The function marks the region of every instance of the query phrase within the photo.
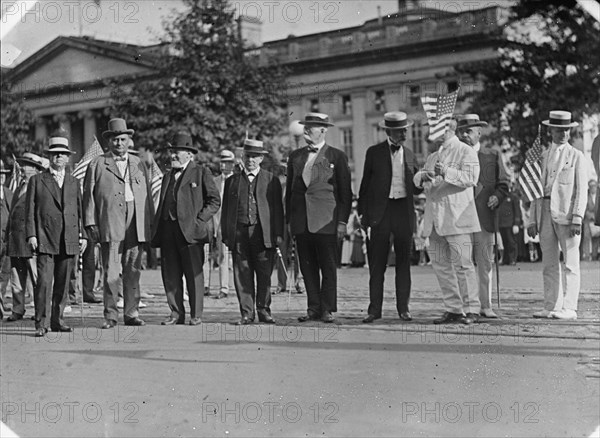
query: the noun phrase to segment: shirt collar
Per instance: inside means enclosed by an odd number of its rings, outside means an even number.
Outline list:
[[[474,152],[479,152],[481,150],[481,146],[480,142],[477,142],[473,147],[473,149],[476,151]]]
[[[128,161],[129,153],[128,155],[127,151],[123,157],[123,159],[124,157],[126,162]],[[111,153],[114,159],[118,158],[117,157],[112,151]]]
[[[58,171],[51,167],[49,167],[49,169],[50,173],[54,176],[63,176],[65,173],[65,169],[61,170],[63,171]]]
[[[246,171],[246,174],[247,176],[251,174],[255,177],[257,176],[260,170],[260,167],[257,168],[252,171]]]
[[[394,146],[394,144],[390,138],[388,136],[387,141],[389,146],[392,147],[393,144]],[[401,144],[396,144],[396,146],[399,146],[401,148],[405,147]]]
[[[324,140],[316,144],[315,144],[311,146],[317,149],[317,151],[321,149],[324,146],[325,142]]]

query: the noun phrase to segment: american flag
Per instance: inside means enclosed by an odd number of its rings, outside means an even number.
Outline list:
[[[427,116],[429,127],[430,127],[429,140],[434,141],[441,137],[444,133],[453,114],[460,88],[457,88],[457,90],[445,95],[430,94],[430,93],[424,95],[421,99],[422,104]]]
[[[541,179],[542,172],[541,169],[541,161],[542,147],[541,142],[540,127],[538,127],[538,133],[532,147],[527,152],[525,162],[519,175],[518,181],[523,193],[525,194],[529,202],[534,200],[543,196],[543,187]]]
[[[13,153],[13,156],[12,154],[13,162],[12,170],[10,179],[6,187],[11,190],[14,194],[15,193],[20,184],[21,180],[22,180],[21,175],[21,169]]]
[[[159,196],[163,177],[163,174],[156,162],[153,159],[150,171],[151,187],[151,191],[154,203],[158,205]]]
[[[105,153],[104,152],[100,144],[94,135],[94,141],[90,148],[86,151],[82,158],[76,165],[72,173],[72,174],[76,179],[81,180],[84,178],[89,164],[91,160]]]

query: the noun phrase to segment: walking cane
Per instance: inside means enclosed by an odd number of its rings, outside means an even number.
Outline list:
[[[280,248],[276,248],[276,250],[277,258],[283,269],[287,279],[288,285],[287,283],[288,293],[288,299],[287,310],[289,311],[290,306],[291,294],[291,288],[290,279],[288,276],[288,274],[283,258]]]
[[[83,262],[83,252],[80,251],[78,259],[78,269],[79,267],[78,274],[77,283],[78,287],[81,283],[80,292],[80,314],[82,325],[84,324],[83,305],[84,298],[83,295],[83,282],[82,278]]]
[[[496,209],[494,213],[494,255],[496,275],[496,280],[497,300],[498,308],[502,307],[501,306],[500,297],[499,267],[498,252],[498,231],[497,233],[498,227],[498,209]]]

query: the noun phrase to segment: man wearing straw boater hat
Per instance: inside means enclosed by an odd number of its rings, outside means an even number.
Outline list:
[[[394,250],[396,255],[395,274],[396,306],[400,320],[407,321],[413,320],[409,310],[409,302],[411,286],[410,256],[415,226],[415,218],[413,194],[421,193],[423,189],[415,188],[413,181],[414,175],[418,170],[414,155],[411,150],[405,147],[408,128],[413,124],[404,112],[387,112],[379,126],[387,132],[388,140],[368,148],[359,194],[358,209],[364,229],[371,228],[368,250],[370,276],[369,281],[370,302],[367,316],[362,322],[369,323],[382,317],[384,275],[386,270],[389,251],[390,236],[393,235]]]
[[[581,236],[582,221],[586,211],[588,183],[583,154],[569,143],[571,128],[578,126],[577,122],[572,121],[571,112],[556,110],[550,111],[549,119],[541,123],[549,127],[552,140],[551,147],[542,153],[542,172],[541,179],[544,197],[532,200],[529,221],[526,225],[528,234],[533,239],[539,231],[543,260],[544,309],[534,313],[533,317],[573,320],[577,318],[577,307],[580,288],[580,256],[579,251]],[[564,258],[564,268],[560,263],[559,258],[561,250]],[[566,272],[561,276],[563,268]]]
[[[271,301],[270,283],[275,259],[275,248],[282,244],[284,220],[281,183],[276,176],[259,166],[267,153],[261,140],[245,139],[243,149],[243,158],[244,170],[229,177],[225,182],[223,197],[221,228],[223,241],[232,252],[233,258],[234,282],[239,302],[241,318],[237,324],[244,325],[254,322],[256,314],[260,322],[271,324],[275,322],[272,316],[270,307]]]
[[[7,322],[13,322],[22,319],[25,313],[25,292],[27,288],[27,279],[29,278],[34,289],[37,282],[37,258],[35,254],[27,243],[26,215],[27,204],[26,193],[31,177],[47,169],[49,165],[48,159],[39,156],[29,151],[16,159],[21,168],[22,179],[14,194],[7,226],[7,254],[10,258],[12,268],[16,273],[16,281],[12,283],[13,289],[12,293],[13,301],[12,314],[7,318]]]
[[[122,280],[122,287],[124,299],[124,324],[132,326],[144,326],[144,322],[139,316],[140,289],[139,284],[143,245],[150,240],[151,222],[153,215],[153,205],[150,185],[146,167],[137,156],[128,153],[128,148],[135,130],[128,129],[125,119],[115,118],[108,121],[108,130],[103,133],[103,137],[108,140],[110,147],[109,151],[91,161],[85,176],[83,193],[84,223],[89,236],[93,241],[101,244],[102,259],[104,274],[104,323],[101,328],[108,329],[114,327],[118,320],[118,296]]]
[[[475,203],[480,224],[481,231],[473,233],[474,255],[474,261],[477,269],[479,298],[481,306],[480,315],[488,318],[498,318],[492,308],[492,264],[494,260],[494,236],[498,229],[497,209],[508,194],[509,180],[500,153],[489,148],[482,147],[480,143],[481,128],[487,126],[487,122],[481,120],[477,114],[467,114],[457,117],[457,135],[465,143],[473,147],[478,156],[480,171],[479,177],[475,191]],[[473,317],[476,322],[479,315],[474,314]]]
[[[200,325],[202,321],[204,286],[203,268],[204,262],[204,244],[209,241],[212,228],[210,222],[220,206],[220,198],[212,176],[209,170],[195,163],[193,158],[197,151],[190,134],[183,132],[177,134],[168,146],[171,154],[171,168],[163,177],[158,207],[153,226],[151,243],[153,247],[161,247],[161,272],[167,300],[171,313],[161,324],[166,325],[185,324],[183,277],[185,277],[188,290],[190,313],[189,325]]]
[[[82,212],[81,195],[78,181],[66,169],[70,156],[75,153],[69,149],[68,138],[53,135],[49,140],[49,147],[46,151],[49,156],[50,165],[47,170],[31,177],[27,190],[27,208],[26,229],[27,241],[32,251],[37,254],[37,269],[38,279],[34,293],[36,337],[43,337],[48,330],[48,317],[51,331],[70,332],[72,328],[64,324],[63,317],[64,304],[63,299],[68,292],[69,282],[76,258],[80,251],[84,251],[87,244],[82,224]]]
[[[286,186],[286,218],[290,225],[291,234],[296,238],[301,268],[307,292],[307,313],[297,319],[301,322],[320,319],[325,322],[330,323],[334,321],[333,313],[337,311],[337,254],[338,242],[346,235],[346,225],[350,214],[352,201],[351,177],[346,154],[340,150],[326,144],[325,140],[328,128],[333,125],[329,120],[329,116],[321,113],[308,113],[300,124],[304,125],[304,138],[308,145],[292,152],[288,160]]]

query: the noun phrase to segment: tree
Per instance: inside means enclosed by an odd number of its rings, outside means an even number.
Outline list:
[[[261,66],[258,61],[244,45],[232,6],[225,0],[185,0],[187,8],[170,23],[165,24],[164,51],[155,77],[138,81],[129,87],[115,82],[111,111],[113,115],[126,118],[136,131],[136,141],[149,147],[159,147],[166,144],[174,133],[180,130],[188,130],[208,159],[224,148],[233,148],[241,145],[246,135],[259,139],[267,139],[280,133],[287,125],[284,96],[286,71],[278,65]]]
[[[481,90],[469,94],[472,99],[471,109],[496,128],[490,137],[498,143],[501,137],[507,137],[511,143],[520,146],[522,153],[532,144],[537,134],[540,121],[546,119],[550,110],[561,109],[572,111],[575,120],[581,120],[583,113],[590,115],[600,112],[600,24],[579,7],[575,0],[521,0],[511,9],[509,22],[497,39],[498,58],[457,67],[459,71],[480,79],[483,85]]]
[[[35,125],[35,119],[32,113],[24,104],[19,94],[11,92],[11,85],[4,80],[4,72],[1,84],[1,90],[2,96],[0,108],[1,128],[1,138],[2,158],[21,155],[23,152],[36,149],[32,136],[32,131]]]

